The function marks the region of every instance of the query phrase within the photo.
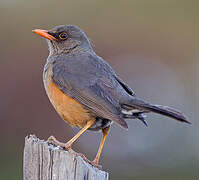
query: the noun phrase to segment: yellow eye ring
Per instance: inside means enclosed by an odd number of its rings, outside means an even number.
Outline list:
[[[62,40],[66,40],[68,37],[66,32],[63,32],[59,34],[59,38]]]

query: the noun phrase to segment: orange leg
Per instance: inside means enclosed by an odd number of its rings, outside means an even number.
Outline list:
[[[105,140],[109,132],[110,127],[111,126],[107,127],[106,128],[102,130],[103,134],[103,135],[99,148],[96,156],[92,163],[93,164],[97,166],[98,166],[99,160],[103,147]]]
[[[82,134],[89,128],[94,124],[95,120],[92,120],[88,121],[86,125],[70,140],[66,143],[62,143],[56,140],[56,138],[52,136],[50,137],[49,137],[48,141],[58,146],[59,146],[63,147],[67,149],[71,148],[72,144],[78,139],[81,134]]]
[[[86,125],[84,126],[86,127],[84,127],[70,140],[65,144],[65,147],[66,149],[71,147],[72,145],[80,136],[82,134],[89,128],[93,125],[95,121],[93,120],[89,121],[88,121]]]

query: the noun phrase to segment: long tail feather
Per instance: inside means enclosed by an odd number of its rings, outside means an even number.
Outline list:
[[[154,105],[146,102],[140,99],[136,98],[132,99],[131,98],[130,102],[127,102],[129,103],[124,105],[129,106],[131,106],[129,107],[136,108],[142,110],[144,110],[156,113],[167,116],[169,117],[177,120],[183,122],[190,124],[191,124],[183,113],[172,108],[166,106],[158,105]]]

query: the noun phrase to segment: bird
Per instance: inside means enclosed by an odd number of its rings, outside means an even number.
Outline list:
[[[61,118],[71,126],[81,128],[81,130],[70,140],[66,143],[61,143],[53,136],[50,137],[51,141],[58,145],[59,145],[66,149],[72,149],[72,144],[87,130],[98,131],[102,132],[102,137],[95,159],[89,162],[94,166],[98,166],[100,157],[104,144],[106,138],[109,132],[111,125],[115,123],[123,128],[128,129],[128,126],[126,122],[127,119],[137,119],[144,123],[147,127],[147,123],[145,120],[145,114],[151,112],[163,115],[181,122],[190,124],[187,117],[182,112],[166,106],[152,104],[137,97],[135,93],[128,84],[123,81],[116,73],[110,65],[101,57],[96,54],[87,36],[78,26],[72,25],[60,25],[48,30],[38,29],[34,29],[33,32],[45,38],[47,42],[49,50],[49,55],[46,61],[43,72],[43,79],[45,90],[50,101]]]

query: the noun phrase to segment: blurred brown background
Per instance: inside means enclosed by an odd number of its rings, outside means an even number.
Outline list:
[[[42,76],[43,66],[48,55],[48,51],[45,41],[30,31],[35,28],[49,29],[59,24],[74,24],[80,26],[90,38],[94,46],[95,51],[109,62],[123,79],[128,82],[138,95],[154,103],[168,105],[184,111],[192,122],[191,126],[179,123],[168,118],[157,115],[148,115],[147,121],[150,127],[146,128],[140,121],[128,121],[130,130],[126,131],[114,125],[105,145],[101,161],[104,169],[110,173],[110,179],[130,179],[141,180],[148,179],[193,180],[199,178],[199,130],[198,112],[199,104],[199,83],[198,79],[199,73],[199,20],[199,1],[195,0],[132,0],[126,1],[108,0],[76,0],[58,1],[44,0],[40,1],[10,0],[0,0],[0,75],[1,79],[0,120],[0,138],[1,142],[0,155],[0,178],[8,180],[13,179],[17,180],[22,179],[24,137],[32,132],[42,139],[46,139],[52,134],[62,141],[68,141],[78,130],[70,127],[61,120],[49,102],[43,87]],[[95,156],[100,139],[101,134],[87,131],[75,144],[75,150],[83,152],[91,159]]]

